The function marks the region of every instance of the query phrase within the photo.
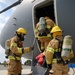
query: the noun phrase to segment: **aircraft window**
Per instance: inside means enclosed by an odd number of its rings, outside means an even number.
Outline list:
[[[40,17],[43,17],[48,16],[49,17],[55,22],[54,10],[54,6],[53,1],[46,3],[42,5],[41,3],[40,6],[36,7],[35,7],[34,11],[35,19],[34,17],[35,26],[35,28],[37,23],[38,23]],[[41,51],[41,45],[40,47],[41,42],[37,39],[37,42],[39,46],[39,47]],[[36,35],[36,34],[35,33],[35,35]]]

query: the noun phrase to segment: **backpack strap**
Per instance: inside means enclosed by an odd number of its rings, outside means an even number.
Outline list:
[[[61,39],[56,38],[55,39],[59,41],[59,43],[58,47],[59,51],[62,51],[62,47],[63,41],[59,40]]]
[[[61,57],[62,45],[62,41],[60,39],[56,38],[55,39],[59,41],[58,50],[58,52],[54,52],[54,54],[53,58],[56,58],[57,59],[57,63],[62,63],[63,61],[63,59]]]

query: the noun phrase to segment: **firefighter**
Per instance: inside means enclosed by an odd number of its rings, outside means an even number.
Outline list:
[[[36,35],[36,37],[41,43],[41,51],[43,52],[51,39],[52,37],[51,37],[50,32],[53,26],[55,25],[54,21],[51,20],[47,15],[46,17],[40,17],[39,22],[36,24],[36,28],[35,28],[35,35]],[[45,31],[43,35],[43,31]],[[43,20],[43,22],[42,21]],[[41,29],[39,30],[39,29]],[[40,31],[40,32],[39,31]],[[42,31],[42,32],[41,31]],[[46,33],[45,33],[46,32]]]
[[[36,37],[40,42],[41,46],[40,44],[41,49],[40,47],[42,53],[37,56],[36,59],[37,59],[39,64],[42,64],[44,59],[43,58],[45,54],[45,50],[49,42],[52,38],[50,34],[50,32],[52,28],[54,25],[54,21],[52,21],[49,17],[45,16],[47,17],[40,17],[39,21],[36,25],[36,32],[35,30]]]
[[[16,36],[14,36],[14,37],[10,39],[10,55],[8,57],[9,61],[8,62],[8,74],[6,75],[21,75],[22,69],[21,62],[21,58],[22,54],[28,53],[28,52],[32,51],[32,47],[25,47],[24,49],[23,44],[22,40],[23,42],[24,40],[25,35],[26,37],[26,30],[24,28],[20,28],[16,30]]]
[[[49,65],[52,64],[52,69],[49,71],[49,75],[68,75],[68,70],[69,72],[68,66],[69,60],[74,57],[73,51],[71,49],[70,51],[70,55],[68,59],[64,61],[61,57],[62,45],[64,36],[63,38],[63,31],[59,28],[61,27],[55,26],[54,26],[51,31],[53,38],[49,43],[47,47],[45,55],[47,64]]]

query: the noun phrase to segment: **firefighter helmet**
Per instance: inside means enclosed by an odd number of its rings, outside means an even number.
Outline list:
[[[26,30],[23,28],[19,28],[19,29],[15,31],[19,34],[21,33],[26,34]]]
[[[58,26],[54,26],[51,31],[51,33],[53,34],[53,38],[54,37],[61,35],[62,35],[62,31]]]
[[[54,26],[51,31],[51,33],[58,32],[62,32],[62,31],[59,26]]]

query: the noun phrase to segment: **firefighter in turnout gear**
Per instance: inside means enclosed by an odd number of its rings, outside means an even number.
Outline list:
[[[52,64],[52,68],[49,72],[49,75],[68,75],[68,70],[69,72],[68,66],[69,60],[74,57],[74,55],[72,49],[70,49],[70,55],[68,59],[64,60],[62,59],[61,55],[63,40],[63,35],[62,37],[63,31],[59,28],[61,27],[55,26],[54,26],[51,31],[51,32],[53,36],[53,38],[49,43],[47,47],[45,55],[47,64],[49,65]]]
[[[43,52],[48,44],[52,37],[51,38],[50,32],[52,28],[55,24],[54,25],[54,21],[52,21],[49,17],[45,16],[47,17],[40,17],[39,21],[36,25],[35,32],[36,38],[38,38],[38,39],[41,43],[41,51]],[[46,43],[47,43],[47,44],[46,45]]]
[[[22,54],[28,53],[28,52],[32,51],[32,47],[25,47],[24,49],[23,44],[22,40],[23,42],[24,40],[25,35],[26,37],[26,30],[23,28],[18,28],[20,29],[16,30],[16,36],[14,36],[14,37],[10,39],[10,50],[9,54],[7,58],[9,59],[8,64],[8,69],[7,67],[8,71],[8,74],[6,75],[21,75],[22,68],[21,63],[21,58]]]
[[[45,50],[49,42],[52,38],[50,32],[52,28],[54,25],[54,21],[52,21],[49,17],[45,16],[47,17],[40,17],[39,21],[36,25],[36,26],[35,30],[36,28],[35,33],[36,37],[40,42],[40,48],[42,53],[37,56],[36,59],[37,61],[38,59],[38,63],[41,64],[42,64],[44,59],[43,58],[44,54],[45,56]]]

